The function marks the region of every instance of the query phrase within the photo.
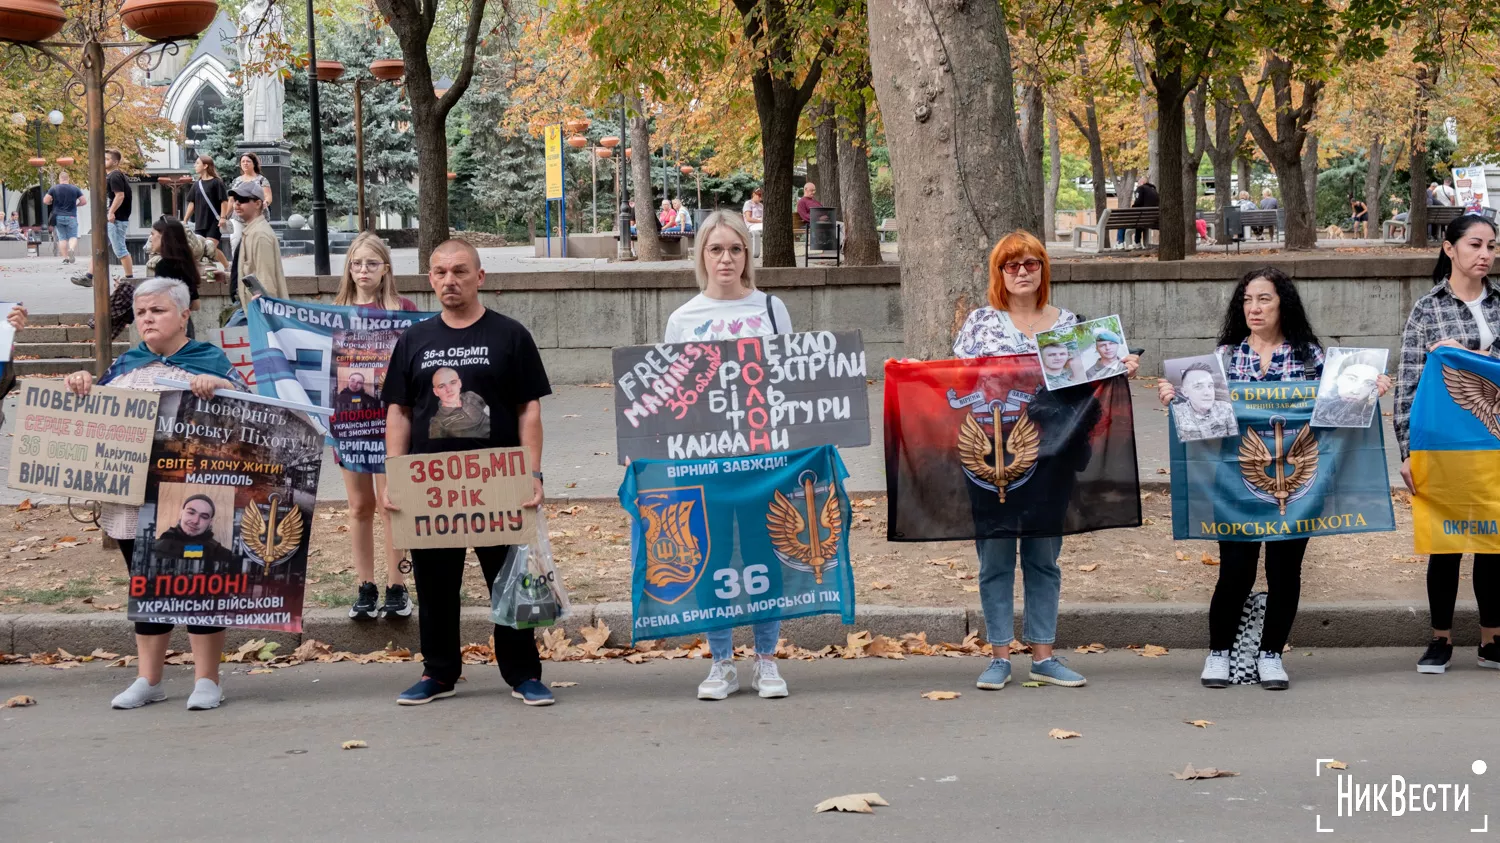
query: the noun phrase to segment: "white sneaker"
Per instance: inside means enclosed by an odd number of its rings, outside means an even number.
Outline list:
[[[789,692],[786,680],[781,677],[775,660],[757,657],[751,684],[752,688],[757,690],[761,698],[780,698],[788,696]]]
[[[1257,657],[1257,669],[1259,674],[1261,686],[1268,690],[1286,690],[1289,686],[1289,679],[1284,667],[1280,653],[1271,653],[1261,652]]]
[[[698,687],[698,698],[702,700],[723,700],[740,689],[737,677],[737,670],[732,660],[714,661],[708,676]]]
[[[187,710],[207,710],[217,708],[225,699],[220,685],[208,679],[199,679],[195,681],[194,689],[187,702]]]
[[[1203,671],[1200,678],[1203,685],[1210,688],[1226,688],[1230,683],[1230,661],[1228,651],[1211,651],[1206,659]]]
[[[150,703],[163,701],[167,699],[167,695],[160,683],[152,685],[143,677],[139,677],[127,689],[113,698],[111,705],[113,709],[127,710],[141,707]]]

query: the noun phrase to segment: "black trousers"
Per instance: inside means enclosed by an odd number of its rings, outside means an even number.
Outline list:
[[[1234,642],[1244,604],[1254,585],[1261,547],[1265,548],[1265,563],[1268,588],[1267,605],[1260,648],[1264,652],[1281,653],[1287,642],[1300,601],[1301,567],[1308,538],[1271,542],[1219,542],[1220,557],[1219,578],[1210,605],[1210,649],[1229,650]]]
[[[460,613],[466,552],[464,548],[412,549],[414,583],[419,601],[418,612],[421,650],[424,661],[424,675],[448,684],[456,682],[462,673],[460,630]],[[533,630],[496,625],[494,629],[495,655],[503,679],[514,688],[529,679],[540,679],[542,669]],[[491,591],[501,570],[514,559],[514,546],[475,547],[485,580]]]
[[[174,629],[174,624],[158,623],[135,622],[135,634],[149,636],[169,634]],[[135,539],[119,539],[118,543],[125,560],[128,574],[133,555]],[[224,631],[225,627],[211,626],[187,625],[189,634],[212,634]]]
[[[1427,573],[1427,588],[1432,628],[1438,630],[1452,630],[1455,607],[1459,587],[1461,554],[1435,554],[1430,556]],[[1473,587],[1478,606],[1481,626],[1491,628],[1500,626],[1500,554],[1475,554],[1473,577]]]

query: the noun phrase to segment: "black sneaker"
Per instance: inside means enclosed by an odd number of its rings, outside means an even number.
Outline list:
[[[408,590],[404,584],[394,584],[386,587],[384,602],[379,611],[380,617],[384,618],[390,616],[405,618],[410,616],[413,611],[413,605]]]
[[[1453,649],[1450,639],[1434,638],[1429,644],[1426,651],[1419,661],[1417,667],[1417,672],[1424,674],[1441,674],[1445,673],[1451,661]]]
[[[92,273],[88,272],[82,274],[76,275],[70,279],[71,283],[77,286],[88,288],[92,288],[93,282]]]
[[[1478,666],[1484,668],[1500,670],[1500,638],[1489,644],[1478,647]]]
[[[350,619],[363,620],[372,620],[378,618],[377,603],[379,595],[379,588],[372,582],[366,582],[360,585],[357,598],[349,613]]]

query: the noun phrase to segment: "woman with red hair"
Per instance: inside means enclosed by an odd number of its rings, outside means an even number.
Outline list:
[[[1032,649],[1031,680],[1069,687],[1084,686],[1086,679],[1053,655],[1062,575],[1058,561],[1062,544],[1061,536],[980,539],[976,542],[980,565],[979,588],[993,660],[975,683],[979,689],[1000,690],[1011,678],[1010,645],[1014,638],[1014,584],[1018,553],[1023,573],[1025,609],[1023,636]],[[952,345],[956,358],[1037,354],[1036,333],[1077,324],[1077,315],[1050,303],[1050,262],[1042,242],[1025,231],[1010,232],[996,244],[989,257],[989,306],[972,311]],[[1123,357],[1127,375],[1133,376],[1138,368],[1138,356]]]

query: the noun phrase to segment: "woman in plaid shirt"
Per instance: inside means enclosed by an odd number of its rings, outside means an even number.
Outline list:
[[[1216,348],[1230,381],[1255,381],[1320,380],[1325,355],[1295,286],[1281,270],[1266,266],[1243,275],[1231,296]],[[1229,650],[1237,634],[1241,611],[1254,584],[1262,543],[1265,547],[1268,599],[1257,663],[1261,686],[1269,690],[1285,690],[1290,684],[1281,659],[1300,601],[1301,566],[1308,538],[1268,542],[1220,541],[1219,577],[1210,605],[1210,648],[1200,680],[1205,687],[1224,688],[1230,684]],[[1168,381],[1159,381],[1159,395],[1164,405],[1171,403],[1176,391]],[[1391,387],[1390,379],[1382,375],[1378,386],[1381,395]]]
[[[1468,213],[1448,225],[1432,277],[1437,286],[1415,303],[1403,331],[1395,405],[1394,426],[1402,457],[1401,474],[1407,488],[1415,493],[1409,458],[1410,411],[1428,353],[1445,345],[1495,357],[1500,349],[1494,342],[1500,327],[1500,286],[1488,277],[1496,255],[1496,223],[1482,216]],[[1445,673],[1453,652],[1451,632],[1459,583],[1461,554],[1431,554],[1426,577],[1433,636],[1417,667],[1418,673]],[[1500,562],[1500,554],[1475,554],[1473,584],[1479,606],[1481,633],[1478,664],[1482,667],[1500,669]]]

